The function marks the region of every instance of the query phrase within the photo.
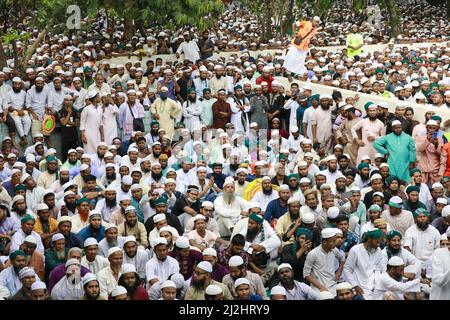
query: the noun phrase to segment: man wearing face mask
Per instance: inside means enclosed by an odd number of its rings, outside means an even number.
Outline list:
[[[156,99],[154,103],[151,105],[150,110],[152,114],[153,118],[159,121],[160,125],[166,132],[170,139],[172,139],[174,132],[174,120],[178,115],[181,111],[181,106],[174,101],[168,97],[168,87],[162,87],[161,90],[160,97]]]
[[[51,294],[52,300],[78,300],[82,298],[84,294],[83,287],[81,281],[81,263],[76,259],[69,259],[65,265],[66,270],[65,272],[65,276],[60,279],[53,288]]]

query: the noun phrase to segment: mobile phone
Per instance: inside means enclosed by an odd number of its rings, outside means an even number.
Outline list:
[[[438,137],[438,132],[434,132],[432,135],[433,140],[434,139],[437,139]]]

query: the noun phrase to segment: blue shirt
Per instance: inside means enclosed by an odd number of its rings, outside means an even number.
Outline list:
[[[343,243],[340,247],[339,249],[345,252],[349,252],[351,248],[355,245],[359,243],[359,238],[357,234],[351,231],[348,231],[347,233],[347,237],[345,238]]]
[[[102,225],[99,230],[96,237],[93,234],[92,229],[90,225],[89,225],[81,229],[77,235],[84,241],[88,238],[92,237],[96,239],[99,243],[105,236],[105,227]]]
[[[265,213],[264,218],[266,221],[270,222],[271,219],[278,219],[288,211],[288,207],[287,204],[283,207],[281,203],[279,198],[273,200],[268,203]]]

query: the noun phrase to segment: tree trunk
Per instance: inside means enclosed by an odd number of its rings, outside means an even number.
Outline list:
[[[391,37],[397,37],[400,33],[400,15],[397,4],[395,0],[384,0],[384,3],[388,13],[390,27],[391,29]]]
[[[287,8],[286,20],[282,23],[282,36],[286,34],[288,32],[292,25],[294,18],[293,16],[294,0],[289,0],[289,2]]]
[[[133,22],[133,19],[129,18],[125,18],[124,24],[125,30],[125,38],[128,40],[130,40],[134,34],[135,32],[135,26]]]
[[[23,58],[21,69],[25,69],[30,59],[34,52],[40,44],[45,35],[53,24],[53,20],[50,20],[48,24],[46,26],[39,34],[37,38],[33,43],[27,50]]]
[[[450,0],[448,0],[446,1],[447,13],[447,18],[450,23]]]
[[[1,34],[0,37],[0,68],[6,67],[7,65],[7,61],[5,51],[3,47],[2,36]]]

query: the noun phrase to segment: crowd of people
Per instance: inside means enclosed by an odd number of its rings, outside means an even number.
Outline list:
[[[185,31],[170,50],[164,33],[157,36],[156,53],[177,53],[176,61],[165,61],[161,58],[115,64],[105,58],[122,54],[118,42],[89,38],[47,37],[31,59],[24,75],[11,65],[0,72],[1,121],[10,133],[2,139],[0,165],[0,298],[15,300],[330,300],[450,300],[450,162],[449,121],[434,113],[450,107],[450,43],[444,42],[415,50],[394,40],[386,49],[370,54],[354,42],[360,29],[352,24],[346,50],[324,51],[312,46],[304,56],[306,72],[294,74],[285,69],[283,52],[269,54],[245,48],[225,59],[214,54],[220,49],[210,36],[215,30],[200,33]],[[340,88],[390,98],[397,105],[393,114],[385,103],[368,102],[359,110],[356,105],[359,95],[343,97]],[[336,87],[332,95],[316,93],[308,85],[294,79]],[[421,121],[416,120],[410,102],[424,104],[429,110]],[[53,115],[59,126],[53,132],[42,129],[42,120]],[[130,50],[152,48],[153,37],[140,47],[138,37],[133,37]],[[53,146],[50,137],[56,134],[61,144]],[[319,30],[310,36],[312,45],[320,36]],[[421,12],[410,19],[430,19]],[[310,26],[323,23],[314,17]],[[143,122],[147,113],[152,122]]]

